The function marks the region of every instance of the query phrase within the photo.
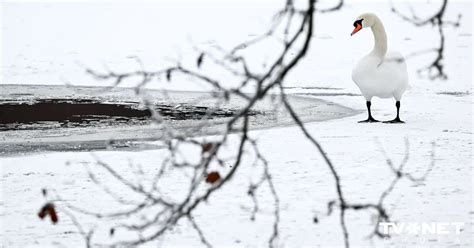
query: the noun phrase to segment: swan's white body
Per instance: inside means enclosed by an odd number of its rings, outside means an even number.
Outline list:
[[[370,13],[359,16],[363,20],[362,25],[367,27],[371,27],[374,37],[375,44],[373,50],[359,61],[354,67],[352,73],[352,79],[359,88],[366,100],[369,101],[375,96],[382,98],[389,98],[393,97],[399,102],[404,92],[409,88],[407,68],[404,57],[398,52],[387,52],[387,40],[385,31],[382,23],[378,17]]]

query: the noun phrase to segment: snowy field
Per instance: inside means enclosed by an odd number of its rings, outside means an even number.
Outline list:
[[[346,8],[337,13],[317,16],[315,23],[315,34],[309,53],[299,67],[294,70],[286,83],[289,94],[309,96],[357,110],[361,113],[345,118],[306,123],[307,128],[320,142],[340,173],[343,189],[350,202],[376,202],[393,177],[381,149],[381,145],[396,164],[405,156],[405,139],[409,139],[409,159],[405,170],[419,176],[429,167],[433,141],[435,145],[435,164],[426,181],[418,185],[403,179],[386,201],[392,220],[399,222],[461,222],[465,224],[459,235],[397,235],[387,240],[367,238],[373,227],[370,214],[357,212],[350,213],[347,218],[351,244],[355,246],[372,247],[390,246],[395,247],[472,247],[474,234],[472,138],[472,2],[454,2],[448,7],[447,18],[454,18],[461,12],[463,16],[460,28],[446,27],[445,63],[448,81],[434,81],[418,76],[415,71],[430,62],[431,56],[426,55],[408,60],[412,88],[402,98],[401,118],[407,123],[402,125],[356,123],[366,118],[364,99],[350,79],[352,65],[372,48],[372,35],[365,30],[355,37],[349,36],[354,18],[363,11],[377,12],[384,22],[389,35],[389,49],[393,47],[405,54],[439,45],[435,30],[429,27],[419,29],[401,21],[389,12],[389,5],[369,3],[357,4],[350,0]],[[114,204],[89,179],[84,166],[94,166],[95,156],[126,173],[130,162],[141,164],[145,171],[153,171],[163,156],[163,151],[159,149],[138,151],[56,152],[0,157],[2,171],[1,222],[3,247],[43,246],[76,247],[85,244],[71,221],[59,212],[60,221],[56,225],[38,219],[37,212],[44,202],[41,192],[42,187],[54,188],[70,202],[88,209],[111,209]],[[250,131],[251,137],[258,137],[259,147],[270,164],[270,168],[280,200],[281,217],[278,244],[285,247],[343,246],[343,241],[338,214],[326,215],[328,202],[336,198],[334,181],[321,156],[295,125]],[[3,6],[5,12],[2,42],[2,83],[43,84],[61,84],[65,79],[87,85],[97,84],[84,77],[71,61],[79,60],[83,63],[101,65],[101,59],[110,60],[113,68],[125,68],[134,64],[121,63],[131,54],[143,57],[145,63],[161,56],[149,53],[157,34],[148,40],[137,43],[144,51],[120,50],[121,45],[130,48],[126,43],[140,34],[125,34],[135,26],[125,26],[118,37],[106,38],[103,42],[120,39],[109,48],[94,54],[87,47],[91,41],[81,36],[90,31],[91,38],[101,34],[101,26],[91,30],[79,30],[76,34],[51,37],[26,44],[28,34],[11,30],[18,25],[35,30],[35,25],[46,25],[52,20],[33,15],[34,6],[11,6]],[[254,221],[250,221],[252,202],[246,192],[250,181],[255,181],[251,158],[245,157],[237,176],[194,214],[196,221],[210,242],[219,247],[264,247],[271,233],[273,202],[265,189],[257,193],[261,208]],[[201,246],[199,237],[186,221],[148,246],[183,247]],[[381,120],[391,120],[395,114],[394,100],[374,99],[372,103],[374,117]],[[109,19],[125,13],[137,16],[138,3],[131,9],[104,4],[91,11],[91,20],[101,13],[98,9],[110,7]],[[222,38],[224,30],[206,30],[207,34],[217,34],[216,42],[229,42],[251,25],[237,28],[235,37]],[[37,22],[22,21],[13,15],[25,7]],[[67,9],[79,6],[41,6],[46,14],[54,13],[56,7],[64,11],[58,17],[67,16]],[[180,180],[171,182],[164,191],[171,197],[181,189]],[[164,88],[176,90],[204,90],[199,85],[179,86],[168,85]],[[96,239],[102,242],[108,237],[108,225],[100,225]],[[248,22],[266,19],[253,10],[248,12]],[[197,30],[194,39],[204,42],[208,37]],[[111,179],[107,185],[120,191],[119,185]],[[82,218],[88,227],[96,225],[92,219]],[[153,14],[152,8],[148,8],[140,21]],[[237,140],[232,135],[229,147],[230,152]],[[338,89],[309,89],[305,87],[329,87]],[[171,41],[163,41],[162,47],[173,46]],[[258,25],[247,34],[259,33]],[[193,152],[185,149],[183,153],[189,152],[189,159],[193,159]],[[84,50],[72,52],[74,45]],[[195,23],[198,27],[210,18]],[[316,215],[320,223],[312,222]],[[61,45],[63,40],[72,47]],[[96,171],[106,179],[104,172]],[[115,31],[119,28],[111,24]],[[125,35],[127,41],[120,40]],[[40,47],[51,42],[50,46]]]

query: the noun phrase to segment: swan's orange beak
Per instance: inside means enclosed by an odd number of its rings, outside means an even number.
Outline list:
[[[362,26],[359,24],[358,23],[351,34],[351,36],[358,32],[358,31],[362,29]]]

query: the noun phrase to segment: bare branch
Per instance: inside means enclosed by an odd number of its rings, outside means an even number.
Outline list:
[[[438,48],[433,49],[436,53],[436,57],[433,62],[432,62],[425,67],[418,70],[419,73],[426,71],[430,79],[447,79],[447,76],[444,70],[444,64],[443,62],[444,58],[445,36],[443,28],[446,24],[456,27],[458,27],[460,24],[461,15],[459,13],[457,21],[445,21],[444,16],[448,2],[448,0],[442,0],[440,8],[432,15],[424,19],[419,18],[411,6],[410,7],[411,13],[411,17],[403,13],[397,8],[395,6],[392,1],[390,1],[391,11],[401,18],[401,19],[410,23],[418,27],[424,26],[430,24],[435,27],[436,27],[439,34],[440,40]],[[419,55],[420,53],[416,54]]]

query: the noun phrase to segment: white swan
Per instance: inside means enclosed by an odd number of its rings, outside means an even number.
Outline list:
[[[382,98],[387,98],[394,97],[396,101],[397,114],[396,118],[386,123],[405,123],[399,119],[400,101],[404,92],[409,89],[407,68],[404,57],[398,52],[387,52],[387,38],[384,27],[380,19],[375,14],[367,13],[359,16],[354,23],[354,29],[351,36],[363,28],[370,27],[373,33],[375,44],[373,50],[359,61],[354,67],[352,73],[352,79],[359,88],[362,94],[365,98],[368,111],[368,119],[360,122],[379,122],[371,116],[371,99],[375,96]]]

